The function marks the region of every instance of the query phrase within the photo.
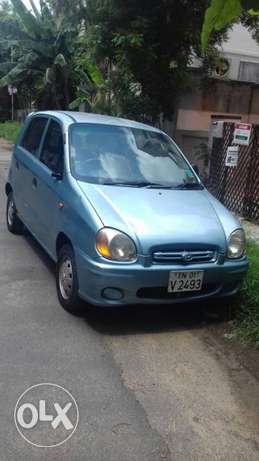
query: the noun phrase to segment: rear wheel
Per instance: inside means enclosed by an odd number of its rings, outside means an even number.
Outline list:
[[[24,230],[24,228],[23,224],[19,218],[18,216],[16,207],[14,201],[13,194],[11,191],[8,195],[7,199],[6,214],[6,219],[7,227],[10,232],[14,234],[22,234]]]
[[[70,244],[65,244],[59,252],[57,265],[56,270],[56,284],[59,302],[65,310],[74,315],[80,316],[83,312],[83,303],[79,297],[78,292],[78,283],[76,263],[73,249]]]

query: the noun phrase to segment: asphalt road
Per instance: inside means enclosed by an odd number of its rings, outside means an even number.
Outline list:
[[[117,312],[92,312],[83,319],[70,316],[59,305],[56,296],[53,265],[30,236],[13,236],[7,232],[5,224],[5,205],[4,184],[9,156],[9,148],[0,142],[0,388],[1,392],[0,431],[0,461],[60,460],[65,461],[152,461],[167,460],[186,461],[199,460],[259,461],[259,385],[255,378],[234,357],[229,355],[211,334],[204,321],[203,310],[192,306],[176,308],[139,308]],[[27,443],[18,433],[14,423],[13,413],[16,402],[21,393],[31,386],[43,382],[50,382],[63,386],[73,394],[79,407],[80,420],[76,431],[69,441],[56,448],[37,448]]]

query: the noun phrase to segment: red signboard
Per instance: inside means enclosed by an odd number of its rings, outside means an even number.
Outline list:
[[[235,123],[235,127],[233,143],[235,144],[242,145],[249,145],[252,127],[252,125],[247,123]]]

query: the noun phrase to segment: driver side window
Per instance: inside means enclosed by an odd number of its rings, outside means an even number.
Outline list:
[[[59,173],[63,173],[64,149],[63,134],[60,125],[56,121],[52,120],[49,125],[43,147],[40,158],[41,162],[45,164],[52,172]]]

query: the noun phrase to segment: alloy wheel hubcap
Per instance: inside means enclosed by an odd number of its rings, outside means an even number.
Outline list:
[[[9,201],[8,211],[7,215],[8,221],[9,226],[12,226],[13,224],[14,216],[15,212],[13,199]]]
[[[66,300],[67,300],[71,297],[73,290],[73,272],[72,263],[70,259],[71,258],[66,257],[62,262],[59,269],[59,286],[62,297]]]

